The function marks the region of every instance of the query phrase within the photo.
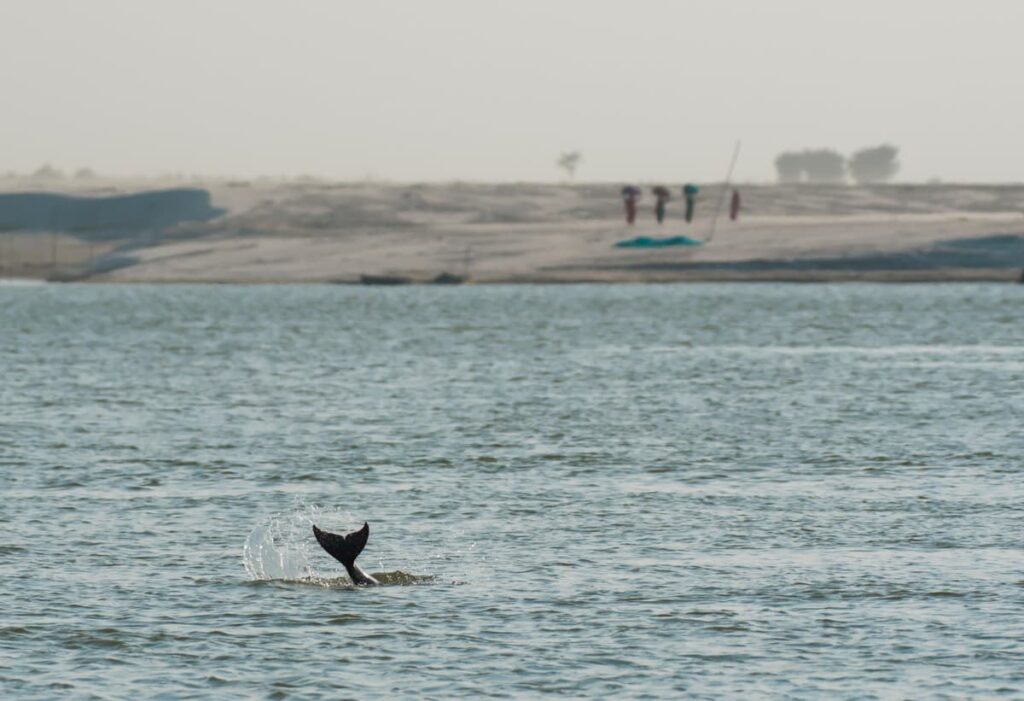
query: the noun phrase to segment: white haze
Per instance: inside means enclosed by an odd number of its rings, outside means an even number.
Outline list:
[[[621,1],[597,0],[366,0],[359,2],[332,0],[10,0],[0,7],[1,170],[29,171],[48,161],[67,170],[83,166],[118,175],[175,172],[251,176],[270,174],[405,180],[553,180],[561,177],[553,163],[562,150],[583,150],[580,180],[716,179],[723,175],[735,138],[744,139],[738,179],[771,180],[773,158],[781,149],[831,146],[844,152],[885,142],[901,146],[905,180],[1019,181],[1024,179],[1023,94],[1019,77],[1024,61],[1024,4],[1018,0],[835,0]]]

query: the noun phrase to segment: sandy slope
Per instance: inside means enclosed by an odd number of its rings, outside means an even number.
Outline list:
[[[394,274],[425,281],[442,272],[466,273],[476,282],[517,281],[744,279],[1012,279],[1024,265],[1024,244],[1012,239],[990,239],[995,235],[1024,236],[1024,186],[882,186],[867,188],[835,186],[743,186],[744,210],[738,223],[721,216],[713,241],[698,248],[639,250],[614,249],[615,241],[638,235],[707,237],[718,198],[716,187],[704,187],[696,221],[689,226],[680,220],[681,202],[670,202],[669,219],[661,228],[652,219],[649,200],[642,203],[641,216],[634,228],[624,225],[616,185],[474,184],[418,185],[378,184],[209,184],[214,204],[229,213],[211,221],[178,226],[153,245],[121,251],[135,258],[135,264],[92,277],[104,281],[242,281],[251,282],[358,281],[360,274]],[[985,264],[941,242],[970,239],[992,254]],[[913,269],[901,270],[899,259],[885,257],[913,251]],[[927,259],[917,254],[942,249],[943,255]]]

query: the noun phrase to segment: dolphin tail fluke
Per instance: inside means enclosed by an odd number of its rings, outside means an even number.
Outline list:
[[[369,534],[369,526],[365,521],[363,527],[356,531],[343,535],[336,534],[320,530],[317,526],[313,525],[313,532],[321,547],[336,559],[347,567],[352,566],[355,560],[365,547]]]

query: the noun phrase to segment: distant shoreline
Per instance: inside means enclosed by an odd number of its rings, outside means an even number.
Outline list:
[[[693,223],[682,222],[679,198],[670,201],[665,225],[655,223],[649,198],[643,199],[636,226],[625,224],[618,189],[612,184],[420,184],[211,182],[199,187],[152,190],[142,185],[47,192],[18,190],[0,195],[0,276],[64,281],[182,283],[358,283],[364,278],[425,283],[441,276],[468,284],[762,282],[1016,282],[1024,269],[1024,185],[882,185],[861,187],[812,185],[740,186],[743,205],[737,222],[723,216],[711,223],[721,186],[705,185]],[[638,236],[706,239],[705,245],[653,249],[615,248],[617,241]]]
[[[439,287],[547,285],[562,286],[604,284],[619,285],[697,285],[723,283],[767,284],[774,283],[799,284],[845,284],[868,283],[876,284],[1023,283],[1024,272],[1013,269],[1001,270],[951,269],[932,271],[808,271],[800,273],[773,271],[757,273],[739,273],[723,271],[695,273],[682,276],[600,276],[586,275],[561,277],[557,276],[526,276],[467,281],[460,285],[441,285],[425,280],[386,286],[391,287]],[[0,278],[0,287],[17,287],[72,284],[121,286],[140,285],[256,285],[277,286],[300,285],[329,285],[351,287],[381,287],[376,285],[367,285],[356,280],[225,279],[214,280],[166,279],[155,281],[133,280],[107,280],[91,278]]]

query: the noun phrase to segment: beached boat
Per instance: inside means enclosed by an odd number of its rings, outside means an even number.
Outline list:
[[[408,277],[389,275],[368,275],[364,274],[360,276],[360,283],[366,285],[402,285],[409,284],[413,281]]]
[[[432,284],[446,285],[457,285],[462,284],[467,281],[467,276],[454,274],[446,272],[444,272],[434,277],[431,281]]]

